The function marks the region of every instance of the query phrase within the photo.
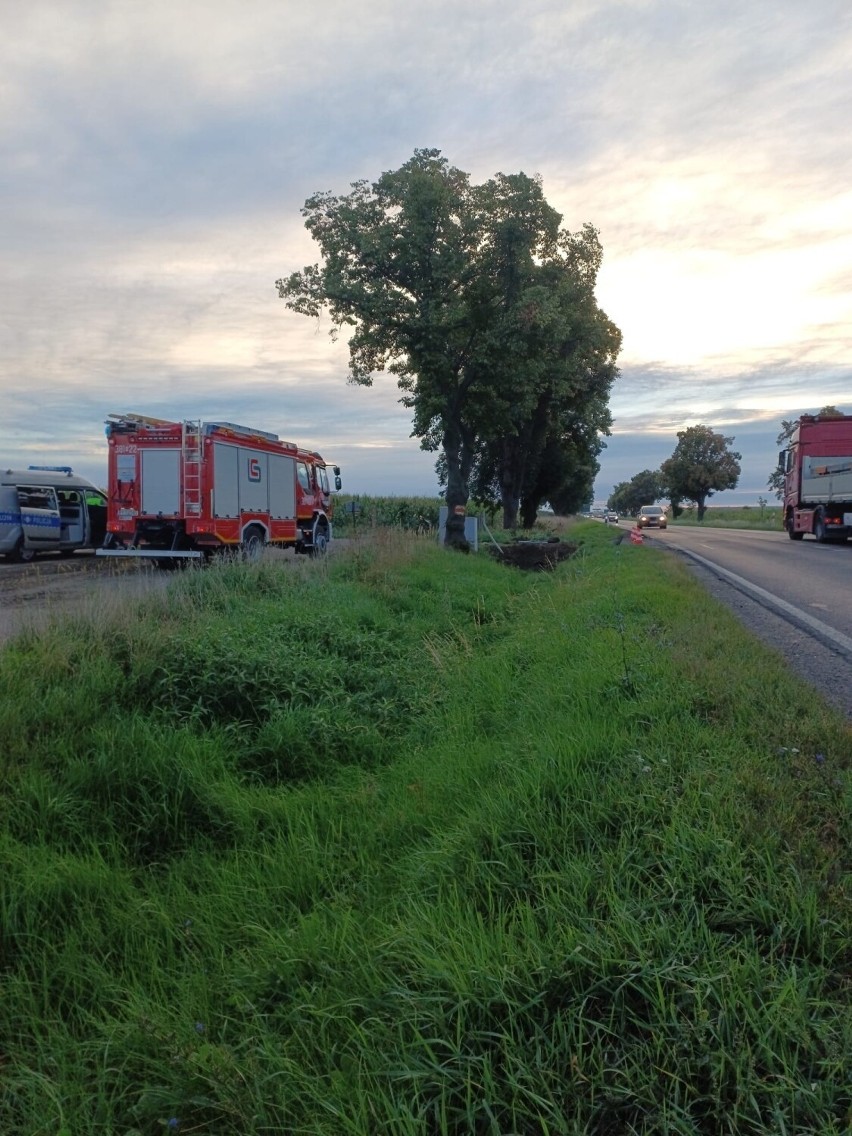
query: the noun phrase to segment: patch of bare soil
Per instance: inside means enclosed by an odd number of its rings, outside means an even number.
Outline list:
[[[553,570],[557,564],[571,557],[577,552],[578,545],[561,541],[557,536],[544,541],[520,540],[499,548],[492,546],[488,548],[489,553],[502,562],[523,570],[534,571],[544,571]]]
[[[31,562],[23,564],[11,563],[0,557],[0,644],[25,631],[40,631],[59,619],[72,615],[82,615],[95,619],[109,619],[110,613],[127,600],[164,590],[176,578],[173,572],[160,569],[149,560],[97,558],[92,552],[79,551],[67,558],[52,554],[43,555]],[[294,552],[268,547],[264,556],[274,562],[293,563]],[[337,552],[350,542],[336,539],[332,546]]]
[[[161,590],[168,583],[170,574],[158,572],[151,564],[125,561],[110,561],[94,557],[93,553],[79,552],[68,558],[47,555],[27,564],[16,564],[0,561],[0,643],[29,630],[39,631],[65,615],[85,614],[93,617],[104,614],[107,605],[121,602],[124,596],[137,596],[146,592]]]

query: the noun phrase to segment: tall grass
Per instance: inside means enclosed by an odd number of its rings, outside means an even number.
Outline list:
[[[702,527],[716,527],[779,531],[783,529],[783,510],[780,505],[771,505],[767,503],[756,506],[708,506],[701,523]],[[698,525],[697,512],[693,506],[684,509],[676,519],[670,518],[673,523],[679,526]]]
[[[103,620],[82,620],[24,636],[0,655],[0,736],[5,738],[1,844],[3,954],[1,1131],[27,1136],[98,1132],[309,1133],[323,1134],[846,1133],[850,1124],[849,728],[705,596],[676,560],[645,546],[615,545],[602,525],[576,527],[582,551],[552,574],[525,575],[484,557],[450,555],[427,541],[390,532],[323,563],[228,565],[184,575],[171,590]]]

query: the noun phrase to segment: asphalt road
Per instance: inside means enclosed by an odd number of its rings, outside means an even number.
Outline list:
[[[700,529],[693,527],[674,528],[643,534],[654,547],[664,547],[685,558],[695,576],[753,632],[784,657],[791,670],[815,688],[829,702],[852,720],[852,544],[820,544],[809,538],[795,543],[784,533],[728,529]]]
[[[102,616],[109,611],[110,605],[123,603],[126,596],[142,595],[165,588],[171,577],[171,573],[159,572],[150,565],[122,562],[106,562],[87,552],[78,552],[66,560],[54,555],[45,555],[28,564],[16,564],[0,561],[0,643],[21,632],[42,630],[55,620],[76,613]]]

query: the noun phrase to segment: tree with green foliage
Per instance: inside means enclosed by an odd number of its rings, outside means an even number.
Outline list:
[[[629,482],[621,482],[616,485],[607,503],[608,507],[623,515],[636,516],[644,505],[656,503],[663,495],[663,490],[660,470],[645,470],[635,475]]]
[[[527,530],[534,524],[541,503],[547,499],[557,514],[564,516],[579,512],[585,502],[592,498],[595,479],[600,467],[597,457],[602,447],[599,431],[604,433],[604,428],[587,410],[585,420],[565,423],[563,434],[548,439],[537,463],[536,479],[524,493],[520,503],[521,524]]]
[[[591,397],[578,398],[578,407],[572,411],[569,406],[553,407],[551,421],[536,432],[534,420],[517,435],[485,443],[474,464],[471,483],[474,498],[480,500],[499,499],[502,506],[504,528],[515,528],[519,510],[521,526],[526,529],[533,527],[542,502],[549,501],[558,514],[565,515],[578,511],[582,504],[591,497],[599,465],[597,457],[602,447],[601,434],[608,433],[611,420],[606,398],[602,396],[597,402]]]
[[[302,211],[307,227],[321,249],[324,261],[275,282],[290,309],[316,318],[326,309],[333,319],[332,334],[349,327],[350,381],[370,386],[377,371],[395,373],[404,404],[413,410],[413,436],[420,438],[422,448],[439,452],[450,516],[466,506],[476,463],[489,467],[504,500],[519,501],[536,483],[536,461],[561,430],[571,409],[582,417],[587,403],[597,405],[613,380],[621,335],[594,303],[593,293],[601,248],[591,225],[575,235],[560,229],[561,216],[546,203],[538,178],[500,174],[479,186],[434,150],[418,150],[400,169],[384,173],[375,183],[355,182],[349,195],[319,193],[308,199]],[[463,543],[458,522],[450,522],[447,541]]]
[[[678,443],[672,456],[662,463],[660,471],[664,490],[673,502],[692,501],[697,505],[697,521],[703,521],[707,499],[716,492],[735,488],[739,480],[741,454],[728,449],[735,439],[715,432],[709,426],[697,425],[677,433]]]
[[[625,481],[616,484],[607,500],[607,508],[618,512],[624,515],[630,515],[629,503],[630,483]]]
[[[504,528],[513,528],[517,522],[519,509],[524,528],[533,525],[540,503],[553,494],[582,501],[589,493],[598,467],[596,458],[611,424],[608,400],[621,340],[620,332],[598,307],[594,293],[602,252],[596,232],[587,225],[579,235],[557,230],[556,243],[539,263],[531,230],[520,234],[514,221],[502,222],[498,244],[502,249],[496,272],[501,294],[515,305],[506,318],[506,342],[512,351],[503,353],[492,379],[495,402],[492,413],[496,429],[484,436],[474,467],[473,481],[480,495],[489,483],[502,503]]]

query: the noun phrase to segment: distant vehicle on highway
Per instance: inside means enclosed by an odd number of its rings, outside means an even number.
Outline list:
[[[618,523],[619,519],[619,516],[617,512],[611,510],[606,512],[605,521],[608,523]]]
[[[638,528],[657,527],[664,530],[667,526],[667,516],[664,508],[658,505],[648,505],[641,508],[637,521]]]

